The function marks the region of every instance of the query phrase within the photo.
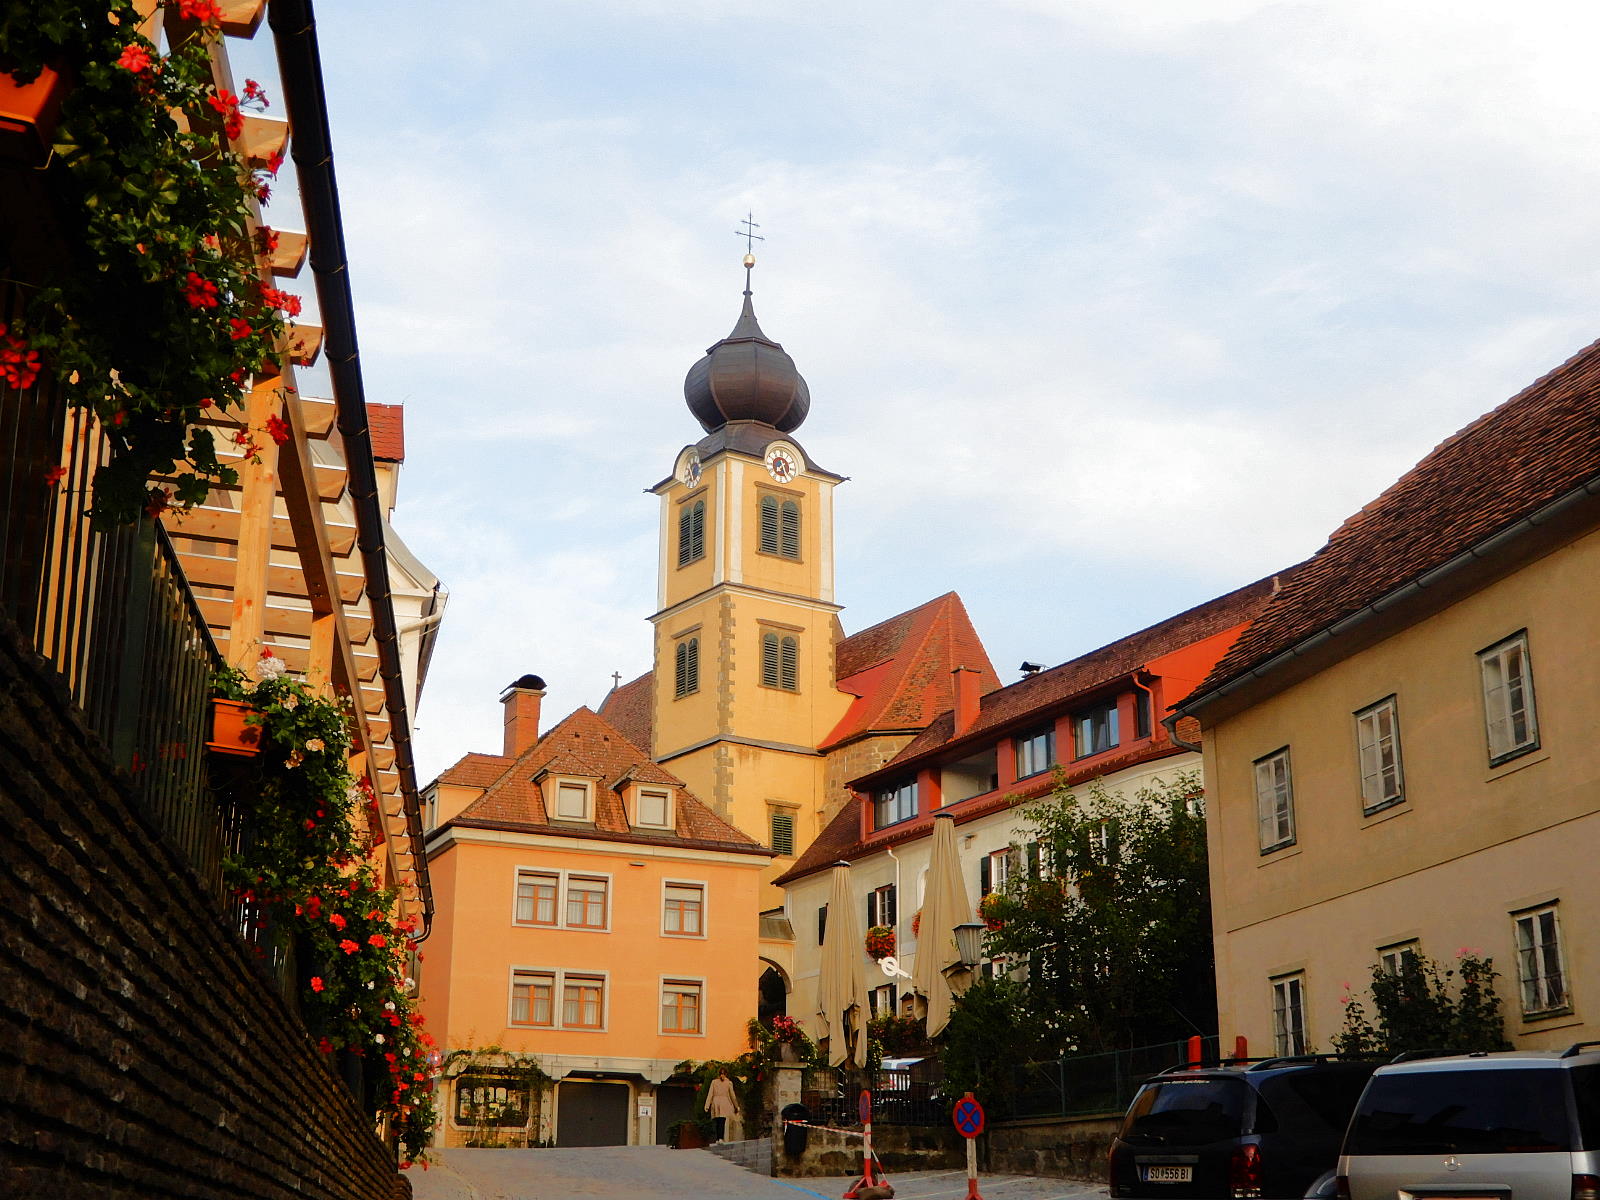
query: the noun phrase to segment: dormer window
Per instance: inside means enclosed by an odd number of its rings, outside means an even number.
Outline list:
[[[635,784],[631,789],[632,795],[631,812],[634,827],[647,829],[668,830],[674,827],[674,789],[665,786]]]
[[[1119,745],[1118,708],[1116,700],[1109,700],[1092,708],[1076,712],[1072,718],[1075,757],[1082,758],[1105,752]]]
[[[594,796],[595,780],[591,777],[540,772],[533,780],[541,788],[549,820],[591,822],[595,819]]]

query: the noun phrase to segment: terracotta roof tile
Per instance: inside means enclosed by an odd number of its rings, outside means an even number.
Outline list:
[[[381,461],[403,462],[405,455],[403,410],[400,405],[377,404],[369,402],[366,406],[369,433],[374,458]]]
[[[487,788],[504,773],[514,760],[503,756],[470,752],[438,776],[438,783],[483,788]]]
[[[653,671],[644,674],[630,682],[611,689],[601,703],[598,713],[621,732],[635,745],[648,750],[652,747],[653,733]]]
[[[491,787],[448,824],[634,842],[670,843],[694,847],[767,855],[772,854],[707,808],[677,777],[649,760],[649,755],[598,714],[582,706],[552,728],[499,775]],[[630,776],[645,780],[671,784],[678,788],[676,832],[667,835],[632,829],[627,822],[622,794],[609,781],[623,782]],[[534,778],[545,769],[597,778],[594,824],[551,821]]]
[[[836,673],[839,689],[858,696],[822,744],[824,749],[868,732],[919,729],[954,702],[953,669],[964,666],[980,671],[980,690],[990,691],[1000,686],[997,675],[957,593],[950,592],[842,640],[835,649]]]
[[[1378,497],[1344,523],[1286,586],[1197,689],[1191,700],[1208,693],[1444,563],[1552,501],[1600,475],[1600,342],[1596,342],[1510,399],[1445,440]]]
[[[977,721],[959,740],[964,742],[1094,691],[1167,654],[1251,621],[1267,607],[1275,589],[1292,571],[1261,579],[1074,659],[982,696]],[[954,714],[946,709],[881,770],[904,765],[938,749],[954,739]]]

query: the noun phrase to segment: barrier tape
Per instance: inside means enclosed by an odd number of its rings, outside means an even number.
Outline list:
[[[790,1120],[783,1123],[787,1126],[796,1126],[811,1129],[815,1129],[849,1137],[862,1138],[866,1136],[864,1132],[857,1131],[830,1126],[812,1124],[796,1120]]]

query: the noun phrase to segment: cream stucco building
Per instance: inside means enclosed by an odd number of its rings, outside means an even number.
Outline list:
[[[1463,950],[1494,958],[1511,1042],[1519,1049],[1554,1047],[1600,1035],[1600,943],[1593,932],[1600,890],[1593,857],[1600,842],[1600,687],[1600,605],[1600,349],[1594,346],[1446,441],[1342,527],[1296,575],[1179,712],[1203,724],[1221,1034],[1245,1034],[1256,1053],[1325,1048],[1342,1025],[1342,994],[1365,988],[1373,966],[1419,952],[1448,967]]]

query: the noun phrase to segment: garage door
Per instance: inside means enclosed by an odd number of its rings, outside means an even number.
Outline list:
[[[556,1145],[560,1147],[576,1147],[626,1145],[629,1141],[630,1088],[627,1084],[589,1081],[562,1081],[558,1086]]]
[[[682,1121],[693,1119],[694,1111],[695,1090],[692,1086],[662,1085],[657,1088],[656,1133],[655,1143],[663,1145],[669,1144],[669,1132],[672,1126]]]

